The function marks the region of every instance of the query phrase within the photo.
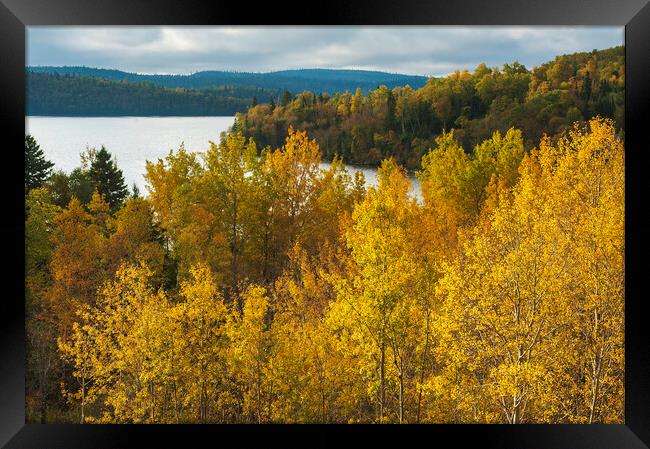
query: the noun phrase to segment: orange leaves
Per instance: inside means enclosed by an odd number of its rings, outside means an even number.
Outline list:
[[[67,385],[71,400],[84,405],[84,420],[127,422],[621,422],[623,410],[624,206],[624,148],[610,121],[593,118],[586,126],[577,126],[557,142],[544,138],[536,150],[524,155],[521,133],[511,128],[505,135],[496,132],[467,155],[451,133],[439,137],[436,148],[423,158],[422,180],[424,205],[411,198],[407,172],[390,159],[381,163],[377,186],[366,189],[361,176],[352,177],[338,159],[328,170],[321,170],[319,145],[304,132],[291,130],[284,146],[257,157],[254,143],[236,135],[228,136],[201,158],[181,152],[150,168],[151,197],[129,200],[114,217],[98,195],[86,211],[76,200],[54,218],[50,297],[60,334],[59,348],[79,385]],[[30,236],[41,242],[54,211],[43,208],[35,191]],[[181,271],[176,288],[160,289],[157,277],[164,259],[171,256],[178,259]],[[47,261],[48,247],[31,255]],[[161,236],[165,237],[169,254],[162,249]]]

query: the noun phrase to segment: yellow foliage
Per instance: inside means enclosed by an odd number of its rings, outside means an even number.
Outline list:
[[[493,135],[466,154],[451,132],[441,135],[421,163],[422,205],[411,197],[409,176],[391,159],[381,163],[376,186],[366,188],[362,175],[351,176],[337,158],[326,171],[320,168],[320,146],[304,132],[291,129],[283,147],[258,153],[254,143],[237,134],[226,135],[203,156],[181,150],[147,167],[150,197],[130,200],[113,216],[101,197],[95,194],[87,210],[75,199],[62,211],[46,206],[44,192],[32,191],[30,198],[28,269],[35,274],[42,263],[50,263],[45,278],[30,277],[30,295],[52,316],[60,353],[73,378],[63,383],[64,397],[80,407],[80,422],[179,423],[361,422],[512,423],[622,423],[624,407],[624,182],[624,146],[611,121],[597,118],[576,125],[558,140],[543,138],[537,148],[525,153],[521,133],[514,129]],[[460,87],[469,74],[458,72],[448,79]],[[359,108],[362,97],[349,95],[351,109]],[[178,273],[166,274],[171,260],[177,262]],[[436,109],[450,106],[432,97]]]
[[[447,369],[442,376],[463,377],[462,386],[468,385],[487,414],[484,419],[500,414],[505,422],[618,422],[622,419],[623,363],[624,233],[623,223],[624,147],[616,137],[611,122],[593,119],[587,131],[576,127],[555,145],[545,138],[539,148],[523,159],[520,169],[521,177],[512,197],[485,211],[487,222],[465,235],[461,257],[447,265],[438,289],[445,301],[441,323],[445,344],[438,355],[447,361]],[[466,410],[463,420],[476,419]]]

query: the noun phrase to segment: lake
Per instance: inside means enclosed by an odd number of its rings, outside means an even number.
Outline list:
[[[103,144],[115,158],[130,188],[136,182],[141,192],[146,193],[144,176],[146,160],[153,161],[166,156],[170,150],[177,150],[182,142],[188,151],[205,152],[209,147],[209,141],[218,142],[221,132],[228,130],[234,122],[234,117],[53,117],[32,116],[26,117],[25,128],[37,141],[48,159],[55,164],[55,168],[69,172],[80,165],[80,154],[88,147],[100,148]],[[376,185],[376,169],[363,167],[347,166],[351,174],[358,170],[363,171],[368,184]],[[412,176],[415,197],[421,198],[419,182]],[[322,167],[326,168],[330,165],[323,162]]]

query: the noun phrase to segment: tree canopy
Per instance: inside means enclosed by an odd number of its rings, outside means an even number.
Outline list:
[[[603,50],[559,56],[552,61],[530,69],[517,62],[492,68],[480,63],[473,72],[458,70],[443,78],[431,78],[420,89],[407,85],[392,87],[382,85],[366,93],[362,89],[336,92],[330,95],[316,91],[305,91],[292,97],[283,95],[279,104],[260,104],[237,115],[235,129],[254,139],[260,147],[281,145],[289,127],[306,131],[318,141],[326,161],[338,156],[346,163],[379,166],[383,160],[392,157],[408,169],[419,169],[422,158],[434,144],[439,135],[453,130],[457,140],[468,150],[491,136],[497,130],[504,134],[513,126],[522,132],[526,149],[531,150],[545,134],[557,138],[577,121],[586,121],[595,116],[612,118],[618,131],[624,127],[624,46]]]
[[[625,299],[624,144],[613,120],[597,117],[575,123],[557,138],[543,137],[528,151],[521,129],[497,130],[473,147],[465,147],[455,129],[439,134],[420,162],[421,201],[414,198],[408,172],[393,157],[381,161],[376,185],[367,187],[360,171],[352,175],[338,158],[324,170],[320,143],[306,132],[290,127],[281,146],[259,150],[256,141],[232,131],[202,154],[181,148],[146,166],[147,195],[125,198],[126,191],[106,181],[120,172],[106,149],[86,153],[88,179],[121,194],[119,200],[97,189],[83,202],[70,187],[68,203],[61,205],[61,173],[27,194],[26,265],[28,355],[27,406],[29,422],[136,423],[622,423],[624,415],[624,303]],[[507,67],[514,77],[525,72],[521,66]]]

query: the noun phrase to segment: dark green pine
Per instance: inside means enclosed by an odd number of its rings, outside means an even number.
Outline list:
[[[90,177],[96,189],[104,198],[109,204],[112,210],[117,209],[122,203],[128,195],[128,189],[125,183],[122,171],[117,166],[113,160],[111,154],[102,146],[95,156],[91,164],[90,171]]]
[[[45,159],[44,155],[42,150],[34,138],[30,135],[25,135],[25,189],[26,193],[35,188],[41,187],[46,179],[48,178],[54,165],[53,163]]]

